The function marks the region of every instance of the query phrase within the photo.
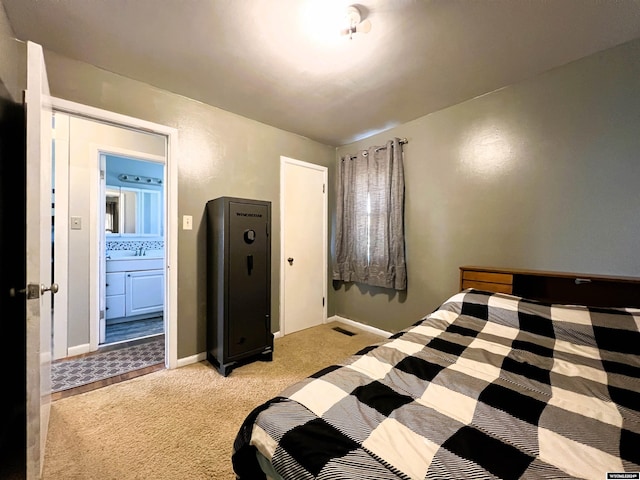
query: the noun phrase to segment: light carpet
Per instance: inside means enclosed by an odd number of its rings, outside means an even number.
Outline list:
[[[225,378],[206,362],[172,370],[165,370],[54,402],[52,406],[43,475],[43,480],[66,479],[98,480],[157,479],[235,479],[231,463],[232,445],[242,421],[253,408],[275,396],[291,383],[302,379],[327,366],[339,362],[367,345],[381,341],[382,337],[347,327],[358,335],[348,336],[333,330],[337,324],[331,323],[292,334],[275,340],[273,362],[255,362],[233,370],[230,376]]]

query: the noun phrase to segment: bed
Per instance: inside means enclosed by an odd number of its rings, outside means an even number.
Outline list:
[[[256,408],[245,420],[234,443],[233,463],[238,479],[312,479],[541,478],[607,478],[607,474],[640,472],[640,308],[640,281],[623,278],[622,283],[635,285],[630,307],[623,307],[608,299],[615,307],[559,304],[521,296],[523,290],[507,293],[467,288],[447,299],[438,309],[410,327],[377,344],[369,346],[338,365],[330,366],[284,390],[281,395]],[[594,283],[583,275],[575,285]],[[599,304],[598,295],[594,293],[592,303]],[[545,300],[554,297],[545,289]],[[513,286],[521,272],[512,277]]]

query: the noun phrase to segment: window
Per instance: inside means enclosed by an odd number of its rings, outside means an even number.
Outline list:
[[[371,147],[360,152],[355,156],[347,156],[341,159],[338,166],[335,258],[333,268],[333,279],[401,290],[406,289],[406,271],[404,241],[404,180],[401,142],[397,139],[387,142],[386,146]]]

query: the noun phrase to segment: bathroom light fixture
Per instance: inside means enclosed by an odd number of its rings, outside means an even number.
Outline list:
[[[351,40],[354,33],[368,33],[371,29],[371,24],[370,20],[364,18],[363,12],[356,5],[352,5],[347,8],[345,15],[345,26],[340,32],[344,35],[348,35]]]
[[[125,182],[142,184],[153,185],[162,185],[162,179],[158,178],[144,176],[132,174],[123,174],[118,175],[119,180]]]

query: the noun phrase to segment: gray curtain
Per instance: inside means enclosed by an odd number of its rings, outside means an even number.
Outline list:
[[[370,147],[354,156],[346,156],[339,160],[337,179],[337,197],[335,259],[333,267],[333,279],[401,290],[406,289],[406,275],[404,233],[404,178],[401,142],[397,138],[387,142],[385,146]]]

